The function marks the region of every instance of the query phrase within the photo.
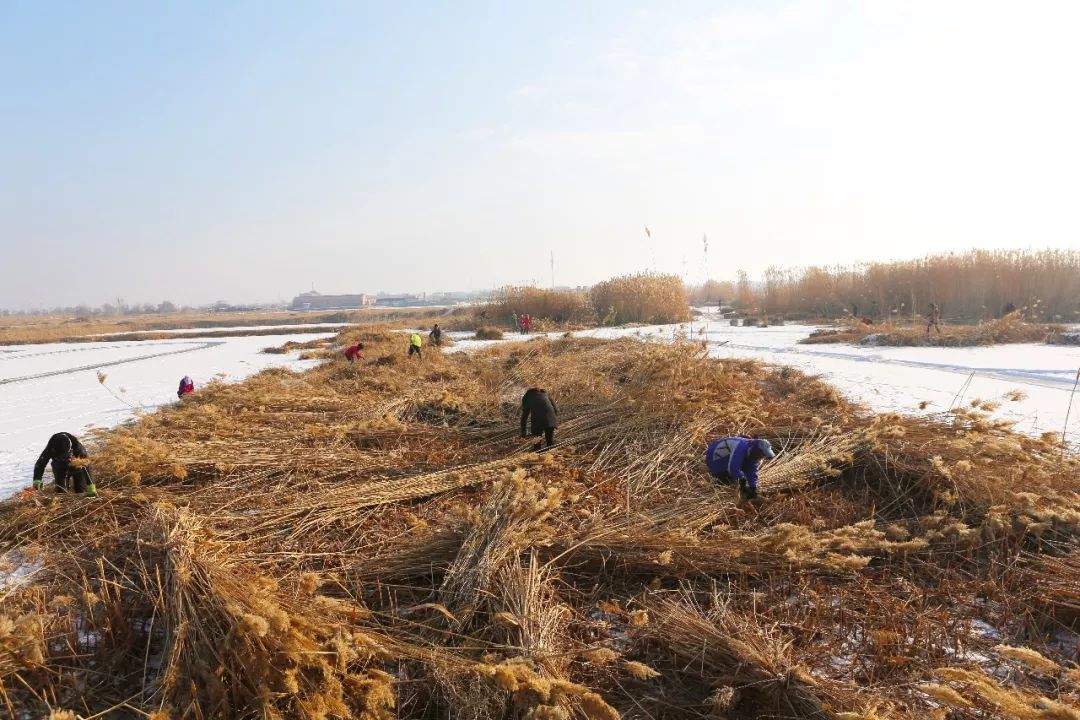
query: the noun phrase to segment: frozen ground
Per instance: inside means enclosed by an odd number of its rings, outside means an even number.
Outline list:
[[[98,334],[89,337],[121,337],[127,335],[132,335],[154,333],[164,333],[180,335],[189,334],[217,333],[235,331],[257,331],[275,329],[280,329],[296,333],[301,329],[312,332],[318,332],[332,330],[347,326],[351,323],[333,323],[301,324],[297,323],[285,325],[250,325],[171,329],[149,329]]]
[[[1080,362],[1080,347],[1031,344],[965,348],[887,348],[854,346],[841,344],[799,345],[815,328],[811,326],[791,325],[763,328],[733,327],[715,315],[707,314],[688,324],[627,328],[605,328],[573,333],[577,336],[608,337],[635,337],[669,341],[681,336],[707,342],[710,355],[720,358],[747,358],[791,366],[828,381],[851,398],[876,410],[920,414],[943,411],[976,398],[1001,403],[993,415],[1015,421],[1017,430],[1034,435],[1049,431],[1061,433]],[[1067,438],[1074,448],[1080,444],[1080,397],[1069,419]],[[471,341],[468,333],[450,333],[457,342],[453,350],[481,347],[507,341]],[[1021,399],[1011,400],[1006,395],[1019,390]],[[507,340],[520,339],[508,333]]]
[[[262,348],[333,335],[329,333],[312,333],[205,339],[0,346],[0,498],[31,484],[33,464],[51,433],[64,430],[79,435],[90,427],[111,427],[132,418],[137,412],[150,411],[175,401],[179,378],[187,374],[194,379],[197,389],[212,379],[237,380],[269,367],[286,365],[297,370],[312,366],[312,361],[298,361],[296,352],[282,355],[261,353]],[[98,369],[107,376],[104,386],[96,379]]]

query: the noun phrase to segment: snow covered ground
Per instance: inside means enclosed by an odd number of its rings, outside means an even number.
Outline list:
[[[893,348],[856,346],[840,344],[798,345],[816,328],[800,324],[764,328],[734,327],[718,316],[708,313],[689,324],[626,328],[604,328],[573,333],[580,337],[634,337],[668,342],[679,336],[707,342],[710,356],[721,358],[745,358],[791,366],[830,382],[849,397],[876,410],[918,414],[937,412],[977,399],[1002,403],[993,415],[1016,422],[1016,430],[1035,435],[1050,431],[1061,433],[1080,362],[1080,347],[1031,344],[965,348]],[[504,341],[468,341],[469,333],[451,333],[457,352],[522,338],[509,333]],[[1080,445],[1080,397],[1070,417],[1067,438],[1074,447]]]
[[[285,365],[297,370],[312,366],[314,361],[299,361],[297,352],[282,355],[261,353],[262,348],[334,335],[333,333],[312,333],[205,339],[0,346],[0,498],[31,484],[33,464],[51,434],[63,430],[78,435],[90,427],[112,427],[133,417],[137,412],[150,411],[176,400],[176,390],[180,377],[190,375],[198,388],[214,378],[233,382],[269,367]],[[98,369],[107,376],[104,386],[96,379]]]
[[[316,324],[258,325],[168,329],[149,329],[98,334],[89,337],[120,337],[128,335],[155,333],[164,333],[181,335],[190,334],[218,333],[236,331],[255,331],[279,329],[295,333],[301,330],[315,332],[333,330],[350,325],[350,323],[320,323]]]

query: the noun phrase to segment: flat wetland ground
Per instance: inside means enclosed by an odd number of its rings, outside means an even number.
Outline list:
[[[798,370],[743,359],[710,357],[708,343],[546,337],[408,361],[399,330],[354,326],[306,351],[327,361],[300,372],[275,367],[233,384],[213,383],[193,396],[91,438],[100,499],[34,495],[0,503],[0,542],[9,574],[0,597],[0,702],[13,717],[41,717],[63,709],[81,717],[498,718],[1054,718],[1078,718],[1077,624],[1080,614],[1080,462],[1056,440],[1016,433],[977,405],[919,417],[872,413]],[[739,504],[734,488],[712,483],[701,462],[706,440],[731,432],[767,437],[782,451],[762,472],[762,503]],[[517,436],[517,402],[526,387],[545,386],[560,405],[558,446],[539,455]],[[364,340],[366,361],[348,364],[339,349]]]

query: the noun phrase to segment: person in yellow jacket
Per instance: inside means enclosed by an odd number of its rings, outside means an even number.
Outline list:
[[[422,339],[419,333],[412,333],[410,337],[408,355],[411,356],[415,353],[422,362],[422,355],[421,351],[422,345]]]

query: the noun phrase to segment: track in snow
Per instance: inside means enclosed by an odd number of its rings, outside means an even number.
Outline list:
[[[783,348],[727,343],[719,343],[731,348],[753,351],[827,358],[847,361],[899,366],[948,372],[963,375],[975,374],[984,377],[1060,390],[1071,391],[1077,370],[1073,369],[1057,370],[1037,370],[1018,368],[978,367],[881,357],[877,355],[862,356],[848,353],[807,350],[799,348]]]
[[[211,341],[200,343],[193,347],[187,347],[177,350],[147,354],[124,359],[85,365],[18,377],[0,379],[0,385],[13,384],[51,377],[81,372],[162,357],[183,354],[218,346],[225,344],[225,341]],[[62,350],[30,355],[21,355],[18,359],[69,352],[74,350]]]

